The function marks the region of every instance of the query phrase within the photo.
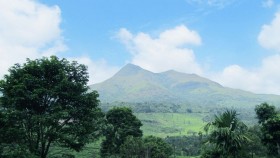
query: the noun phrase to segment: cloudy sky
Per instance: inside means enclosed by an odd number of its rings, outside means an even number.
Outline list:
[[[132,63],[154,72],[161,72],[173,69],[181,72],[198,74],[216,81],[225,86],[260,93],[280,94],[280,1],[271,0],[136,0],[13,0],[0,0],[0,78],[7,73],[8,68],[14,64],[24,62],[26,58],[36,59],[45,56],[55,55],[71,60],[75,60],[88,66],[90,75],[90,84],[106,80],[128,63]]]

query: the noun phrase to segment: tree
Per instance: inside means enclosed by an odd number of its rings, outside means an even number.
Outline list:
[[[142,137],[142,132],[140,128],[142,125],[141,121],[134,115],[133,114],[131,109],[126,107],[115,107],[107,112],[106,116],[108,127],[107,125],[107,129],[105,132],[105,139],[102,143],[101,148],[101,155],[102,157],[106,157],[112,155],[119,155],[120,153],[120,147],[124,142],[128,136],[138,137]]]
[[[266,146],[268,150],[268,154],[272,156],[280,157],[280,112],[278,111],[276,111],[275,106],[270,105],[266,103],[262,103],[262,104],[256,106],[255,110],[257,115],[257,117],[261,126],[262,132],[262,141]]]
[[[272,106],[266,103],[262,103],[262,104],[256,106],[255,111],[257,115],[258,121],[261,124],[265,123],[267,121],[271,118],[275,117],[277,114],[275,107],[276,106]]]
[[[149,137],[145,137],[144,140],[143,140],[146,151],[146,156],[149,158],[169,158],[172,154],[172,149],[171,145],[166,142],[161,138],[153,136],[147,136]]]
[[[169,158],[172,154],[172,149],[171,145],[166,142],[161,138],[153,136],[149,136],[144,138],[144,139],[137,137],[128,136],[126,140],[121,146],[120,152],[120,156],[123,158]]]
[[[209,123],[205,126],[205,131],[210,133],[208,138],[208,142],[214,146],[212,151],[211,152],[212,154],[219,155],[221,155],[217,157],[237,157],[238,153],[242,148],[242,144],[243,144],[249,140],[246,135],[247,128],[245,124],[242,122],[238,120],[236,111],[232,110],[230,111],[228,110],[226,111],[220,115],[215,115],[215,120]]]
[[[183,136],[169,136],[164,140],[168,143],[173,146],[174,151],[173,151],[176,155],[187,156],[199,156],[201,151],[201,148],[205,139],[205,136],[202,135],[202,132],[199,132],[198,135],[194,134],[195,135]]]
[[[265,157],[267,152],[267,151],[264,145],[262,144],[261,139],[262,135],[261,128],[259,125],[254,125],[248,129],[248,138],[252,141],[247,142],[245,145],[244,153],[245,152],[250,153],[251,156],[249,157],[254,157],[254,155],[258,156],[259,157]]]
[[[120,150],[120,157],[125,158],[145,158],[146,152],[146,150],[143,141],[141,137],[138,137],[128,136],[123,144],[121,145]]]
[[[27,59],[27,62],[22,65],[16,64],[9,69],[9,74],[4,76],[4,79],[0,81],[0,90],[2,94],[1,100],[2,104],[1,111],[1,117],[4,118],[5,131],[1,130],[1,139],[9,145],[13,144],[25,148],[31,153],[42,158],[46,158],[52,145],[57,145],[80,151],[85,144],[96,139],[101,134],[100,130],[102,125],[103,114],[99,107],[98,95],[96,91],[89,92],[89,89],[87,85],[88,79],[87,69],[85,65],[81,65],[76,62],[70,62],[65,59],[60,59],[54,56],[51,57],[33,60]]]

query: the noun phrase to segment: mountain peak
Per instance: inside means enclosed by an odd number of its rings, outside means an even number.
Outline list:
[[[144,71],[148,71],[141,68],[141,67],[130,63],[126,65],[114,75],[117,76],[127,76],[134,75],[138,73]]]
[[[271,101],[280,102],[280,96],[269,96],[255,95],[251,93],[239,90],[236,90],[224,87],[217,83],[206,78],[193,74],[187,74],[171,70],[160,73],[154,73],[133,64],[127,64],[111,78],[99,84],[92,85],[91,88],[98,91],[102,102],[113,102],[117,101],[122,102],[153,102],[189,104],[190,103],[197,105],[210,105],[214,104],[222,106],[226,105],[229,106],[237,104],[250,105],[255,105],[261,102]]]
[[[143,69],[141,67],[130,63],[129,63],[125,65],[122,69]]]
[[[178,72],[172,69],[168,70],[161,73],[176,73]]]

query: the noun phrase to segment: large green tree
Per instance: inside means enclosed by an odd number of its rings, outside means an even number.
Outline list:
[[[2,92],[0,112],[1,122],[5,130],[0,129],[1,145],[6,145],[10,147],[18,146],[21,148],[26,149],[32,154],[38,157],[46,158],[52,145],[67,147],[75,150],[80,151],[85,144],[96,139],[101,134],[100,129],[102,122],[103,114],[99,107],[98,95],[96,91],[90,92],[87,85],[88,79],[87,67],[74,61],[72,62],[52,56],[53,57],[33,60],[27,59],[26,63],[22,64],[16,64],[9,69],[9,74],[5,75],[3,80],[0,81],[0,91]]]
[[[120,147],[120,157],[123,158],[145,158],[146,154],[146,149],[144,145],[143,140],[141,137],[138,137],[128,136],[124,142]]]
[[[106,117],[108,125],[106,130],[105,131],[105,139],[102,143],[101,148],[101,156],[103,157],[107,157],[113,155],[119,155],[120,153],[120,147],[124,142],[128,136],[138,137],[142,137],[142,131],[140,128],[142,125],[141,121],[135,116],[130,108],[124,107],[116,107],[106,112]]]
[[[267,152],[266,147],[263,145],[261,140],[262,136],[261,127],[258,125],[254,125],[248,129],[248,136],[250,140],[250,141],[245,144],[244,153],[249,153],[250,157],[254,157],[254,154],[257,157],[265,157]]]
[[[169,158],[172,154],[173,149],[172,149],[171,145],[166,142],[161,138],[153,136],[148,136],[143,139],[144,144],[147,154],[146,156],[150,158]]]
[[[261,126],[262,132],[262,141],[267,147],[269,154],[269,155],[273,156],[280,157],[280,112],[276,110],[275,106],[267,104],[268,103],[263,103],[261,104],[256,106],[255,110],[257,115],[257,117]]]
[[[219,115],[215,115],[215,116],[214,120],[206,125],[205,128],[206,132],[209,132],[208,141],[209,143],[213,145],[213,151],[210,151],[217,157],[237,157],[239,152],[242,148],[242,145],[249,140],[246,135],[247,128],[246,125],[237,118],[237,112],[233,110],[226,110],[225,112]]]

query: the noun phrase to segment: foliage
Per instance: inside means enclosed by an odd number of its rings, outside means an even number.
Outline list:
[[[141,121],[134,115],[133,114],[131,109],[126,107],[115,107],[107,112],[106,115],[108,126],[105,132],[105,139],[102,143],[101,152],[101,157],[105,157],[109,155],[119,155],[120,151],[120,147],[124,142],[125,141],[127,136],[140,137],[142,136],[142,130],[139,129],[142,125]]]
[[[265,157],[267,151],[265,147],[262,143],[261,140],[262,135],[261,128],[259,125],[254,125],[248,129],[248,134],[247,134],[250,141],[248,141],[245,145],[244,152],[246,152],[251,155],[255,155],[261,157]]]
[[[120,150],[120,157],[125,158],[144,158],[146,154],[146,151],[145,146],[143,142],[142,138],[138,137],[128,136],[123,144],[121,145]]]
[[[14,157],[21,158],[35,158],[38,157],[28,151],[27,147],[21,146],[17,144],[10,144],[2,143],[1,146],[1,158],[16,158]]]
[[[208,138],[207,142],[211,144],[213,144],[213,150],[211,154],[215,153],[216,154],[220,154],[223,156],[232,157],[236,157],[241,150],[243,146],[241,145],[243,144],[249,141],[249,140],[246,135],[247,129],[246,125],[237,118],[237,114],[236,111],[232,110],[226,110],[225,112],[219,115],[216,115],[214,121],[213,121],[209,123],[205,126],[205,130],[206,132],[210,132]]]
[[[257,115],[258,121],[261,124],[265,123],[268,119],[275,117],[277,114],[276,109],[275,111],[275,106],[272,106],[266,103],[262,103],[262,104],[256,106],[255,111]]]
[[[167,137],[165,141],[172,145],[175,150],[176,151],[174,151],[176,155],[187,156],[199,156],[200,154],[203,143],[204,140],[205,142],[205,137],[200,131],[199,134],[195,134],[188,136],[177,136]]]
[[[161,138],[153,136],[147,136],[149,137],[145,137],[143,141],[147,151],[147,157],[156,158],[167,158],[172,155],[172,147]]]
[[[201,157],[202,158],[226,158],[226,154],[224,157],[223,155],[223,151],[222,153],[221,149],[215,147],[210,145],[211,146],[207,146],[207,148],[203,150]]]
[[[3,94],[1,98],[2,103],[1,114],[1,119],[3,122],[5,130],[1,126],[1,145],[5,145],[4,142],[9,146],[15,144],[21,148],[26,149],[31,153],[39,157],[43,158],[47,157],[50,147],[54,144],[80,151],[85,144],[97,138],[101,134],[100,130],[102,125],[103,114],[98,106],[99,102],[97,99],[98,95],[96,91],[88,92],[89,88],[87,87],[88,77],[86,66],[78,64],[77,62],[70,62],[65,59],[61,60],[54,56],[51,57],[33,60],[27,59],[27,62],[22,65],[16,63],[9,71],[9,72],[0,83],[0,89]]]
[[[259,124],[261,125],[262,133],[262,139],[263,143],[267,146],[268,150],[268,154],[272,156],[276,156],[280,157],[280,112],[278,111],[276,111],[275,107],[266,103],[262,103],[262,104],[256,106],[255,110],[258,118],[259,120]]]
[[[121,146],[120,152],[120,156],[123,158],[167,158],[171,156],[172,154],[172,149],[171,145],[164,141],[166,140],[163,139],[158,137],[152,136],[145,137],[144,139],[137,137],[128,136],[126,140]]]

